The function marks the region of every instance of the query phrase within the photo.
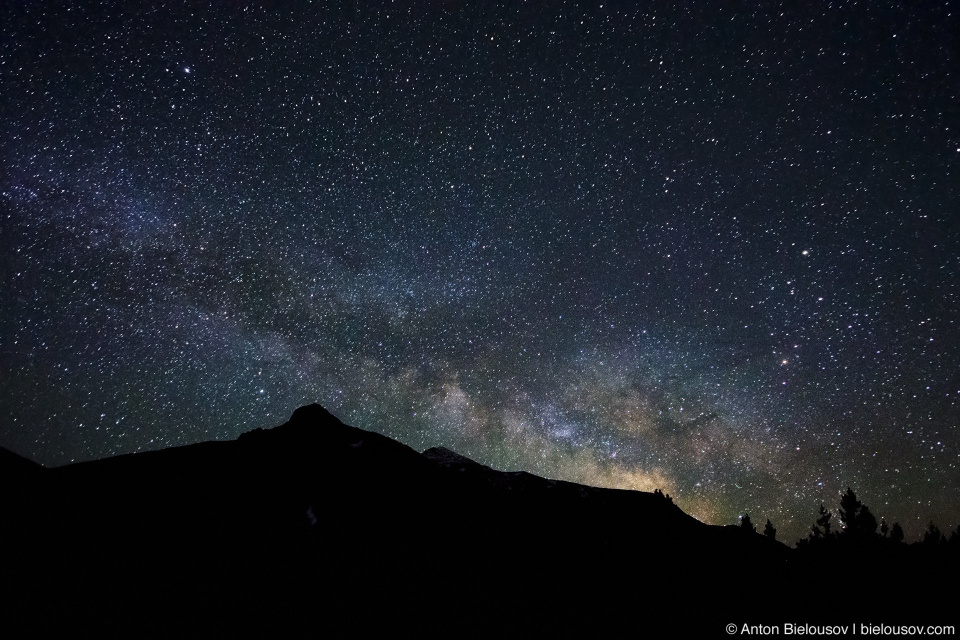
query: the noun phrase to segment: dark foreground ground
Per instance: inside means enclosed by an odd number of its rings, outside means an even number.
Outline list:
[[[769,625],[785,636],[786,626],[956,624],[957,553],[905,545],[836,543],[803,552],[735,527],[707,526],[685,514],[663,495],[586,487],[520,473],[499,473],[441,448],[420,453],[380,435],[345,425],[316,404],[297,410],[289,422],[274,429],[253,431],[232,442],[218,442],[46,469],[4,451],[0,464],[0,540],[3,563],[1,637],[219,637],[364,636],[400,633],[447,637],[510,636],[728,637],[726,625]]]

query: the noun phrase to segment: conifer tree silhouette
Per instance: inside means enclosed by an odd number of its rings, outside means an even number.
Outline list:
[[[654,495],[662,499],[666,500],[669,504],[673,504],[672,498],[669,494],[665,494],[661,489],[658,488],[654,490]]]
[[[945,538],[937,525],[931,520],[928,526],[928,530],[924,533],[922,541],[925,546],[932,547],[936,547],[941,544],[941,542],[945,541]]]
[[[858,531],[867,536],[876,536],[877,534],[878,523],[875,517],[866,505],[863,505],[858,515],[857,521]]]
[[[830,538],[832,512],[828,511],[822,503],[821,503],[818,514],[819,516],[814,525],[812,524],[810,538],[812,540],[817,540],[821,538]]]
[[[751,521],[748,513],[746,513],[742,516],[740,525],[742,529],[756,534],[756,528]]]
[[[854,526],[856,517],[858,512],[862,506],[861,502],[857,498],[854,492],[848,487],[847,492],[842,495],[838,512],[843,530],[852,530]]]
[[[904,540],[904,534],[903,530],[901,526],[897,521],[891,526],[890,538],[893,542],[898,543],[902,543]]]
[[[773,527],[771,521],[768,519],[765,526],[764,531],[763,530],[764,535],[772,540],[776,540],[776,528]]]
[[[843,534],[855,538],[867,538],[876,534],[877,522],[870,510],[858,500],[855,493],[848,487],[847,491],[841,498],[839,509],[839,515],[843,528]]]

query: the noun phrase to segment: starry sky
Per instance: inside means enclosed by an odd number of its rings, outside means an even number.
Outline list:
[[[371,2],[348,3],[5,2],[0,10],[0,444],[49,466],[218,438],[283,423],[297,406],[317,401],[352,425],[385,433],[420,450],[440,444],[491,466],[603,486],[666,491],[689,513],[712,525],[771,519],[788,544],[805,535],[821,502],[832,508],[849,485],[878,517],[901,522],[910,542],[933,520],[944,530],[960,525],[960,6],[955,2]]]

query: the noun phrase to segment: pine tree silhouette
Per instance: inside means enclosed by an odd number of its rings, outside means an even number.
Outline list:
[[[666,494],[660,489],[658,488],[654,490],[654,495],[660,498],[665,500],[672,505],[673,503],[672,497],[668,494]]]
[[[936,547],[946,540],[938,526],[932,521],[929,522],[928,530],[924,533],[922,541],[925,546],[932,547]]]
[[[768,519],[765,526],[764,531],[763,530],[764,535],[772,540],[776,540],[776,529],[772,525],[771,521]]]
[[[848,487],[847,491],[841,498],[839,509],[839,515],[843,528],[843,534],[852,538],[863,539],[876,535],[877,522],[870,510],[858,500],[855,493]]]
[[[890,538],[893,542],[898,543],[902,543],[904,540],[904,534],[903,530],[901,526],[897,521],[891,526]]]
[[[832,512],[828,511],[822,503],[818,513],[819,517],[814,525],[812,525],[809,537],[811,541],[818,540],[822,538],[829,538],[831,533],[831,522]]]

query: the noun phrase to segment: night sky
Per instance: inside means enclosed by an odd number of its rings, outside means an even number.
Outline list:
[[[640,3],[373,1],[353,3],[5,2],[0,10],[0,445],[49,465],[217,439],[283,423],[297,406],[318,401],[349,424],[387,434],[420,450],[440,444],[491,466],[597,485],[667,491],[685,511],[711,524],[772,521],[789,545],[806,534],[821,502],[834,509],[848,485],[878,518],[900,522],[913,542],[932,518],[944,531],[960,524],[960,12],[957,2]]]

